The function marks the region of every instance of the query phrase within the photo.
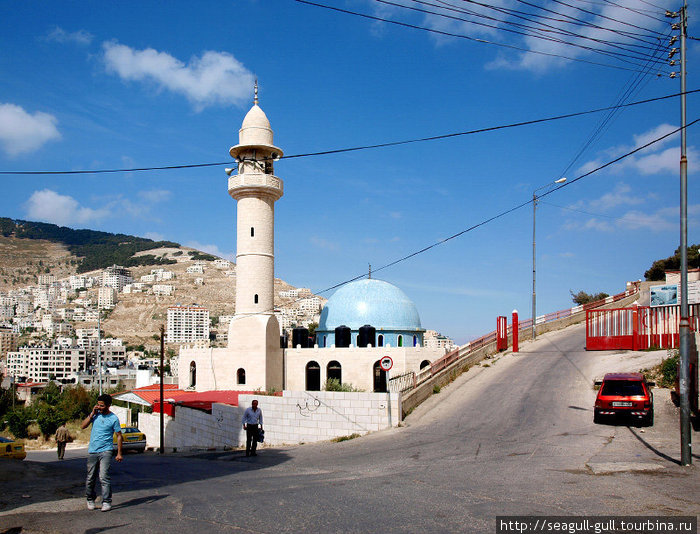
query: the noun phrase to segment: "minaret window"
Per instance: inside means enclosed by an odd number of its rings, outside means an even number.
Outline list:
[[[244,369],[243,368],[239,368],[237,372],[237,383],[240,385],[245,385],[246,383],[246,374]]]
[[[274,174],[273,167],[273,162],[270,160],[266,160],[265,162],[265,166],[264,173],[267,174]]]
[[[254,303],[257,304],[258,304],[259,300],[258,294],[255,294],[254,297]]]
[[[251,237],[254,237],[254,227],[251,227],[250,233],[251,231]]]

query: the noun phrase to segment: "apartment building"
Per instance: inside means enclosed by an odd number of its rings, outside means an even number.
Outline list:
[[[102,274],[102,287],[112,287],[118,292],[122,291],[125,285],[133,281],[130,270],[120,266],[114,265],[105,269]]]
[[[9,352],[17,351],[18,345],[17,347],[18,334],[12,331],[12,329],[6,328],[0,328],[0,359],[4,358]]]
[[[190,306],[184,306],[178,305],[169,307],[167,311],[167,330],[166,341],[169,343],[188,343],[196,341],[209,341],[210,325],[209,310],[205,308],[194,305]]]
[[[174,292],[174,287],[171,285],[160,284],[156,284],[152,286],[152,290],[154,295],[163,296],[171,296]]]
[[[79,347],[67,348],[56,345],[52,347],[21,347],[16,351],[7,353],[7,374],[18,380],[36,382],[46,382],[53,375],[56,380],[67,379],[70,375],[86,369],[87,363],[87,350]]]

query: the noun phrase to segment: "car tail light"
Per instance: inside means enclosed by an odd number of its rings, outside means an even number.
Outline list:
[[[651,402],[647,401],[645,401],[644,404],[644,408],[650,408],[651,406]]]

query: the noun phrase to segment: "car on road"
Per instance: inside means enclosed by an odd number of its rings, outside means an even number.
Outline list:
[[[121,424],[123,440],[122,447],[123,451],[134,450],[141,453],[145,452],[146,444],[146,435],[137,428],[135,427],[131,427]],[[117,449],[117,436],[115,432],[113,439],[113,447],[116,452]]]
[[[26,452],[24,446],[24,441],[5,437],[0,437],[0,458],[15,459],[23,460],[26,456]]]
[[[640,421],[647,426],[653,426],[654,419],[653,393],[651,389],[655,383],[646,381],[642,373],[609,373],[604,376],[597,394],[594,407],[594,423],[601,424],[606,417],[625,418],[632,418]]]

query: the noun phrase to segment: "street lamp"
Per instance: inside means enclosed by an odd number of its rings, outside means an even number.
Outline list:
[[[536,232],[536,211],[537,199],[536,192],[549,187],[555,184],[560,184],[565,182],[567,178],[563,177],[534,190],[533,193],[533,235],[532,248],[533,252],[532,261],[532,271],[533,275],[532,284],[532,336],[533,342],[536,338],[536,238],[535,240]]]

